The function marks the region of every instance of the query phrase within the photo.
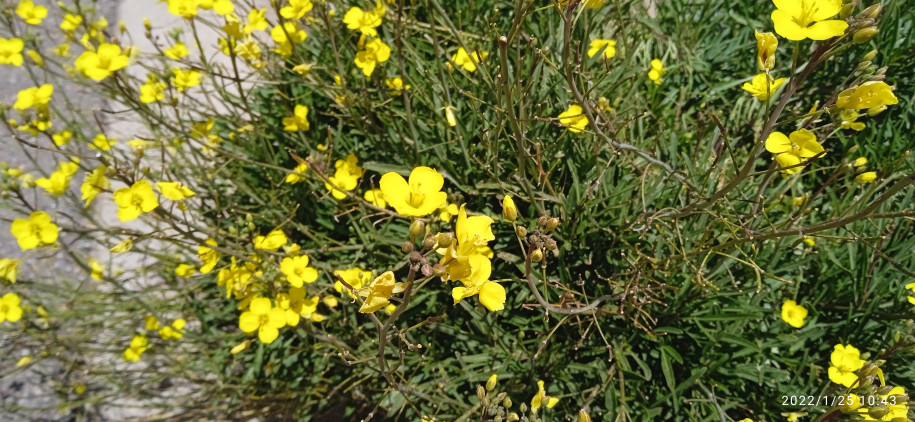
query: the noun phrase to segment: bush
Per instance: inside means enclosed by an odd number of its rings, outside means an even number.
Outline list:
[[[913,161],[904,140],[911,128],[911,11],[904,4],[766,3],[602,1],[422,1],[356,2],[289,0],[263,8],[227,0],[170,0],[163,7],[183,20],[177,26],[149,20],[112,26],[87,2],[62,3],[50,10],[25,0],[4,5],[0,65],[33,81],[0,113],[23,159],[3,165],[2,201],[17,252],[0,262],[4,377],[56,367],[56,408],[80,418],[124,418],[128,408],[170,419],[357,420],[769,420],[807,416],[817,421],[909,418],[905,385],[914,382],[913,296]],[[86,86],[108,101],[101,110],[88,110],[63,92],[63,86]],[[10,414],[35,415],[42,410],[14,401],[4,405]]]

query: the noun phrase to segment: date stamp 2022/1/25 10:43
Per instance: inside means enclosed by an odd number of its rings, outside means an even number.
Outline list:
[[[901,403],[901,398],[894,395],[881,396],[873,395],[852,395],[837,395],[833,396],[821,395],[781,395],[782,406],[824,406],[828,407],[837,406],[849,406],[856,403],[866,407],[880,405],[891,406]]]

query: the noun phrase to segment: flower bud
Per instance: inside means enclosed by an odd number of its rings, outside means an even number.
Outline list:
[[[486,395],[486,391],[483,386],[478,386],[476,393],[478,398],[478,399],[482,400],[484,399]]]
[[[516,229],[516,235],[520,238],[527,236],[527,230],[525,227],[521,226],[517,226]]]
[[[893,386],[886,385],[878,388],[874,392],[878,395],[884,396],[888,394],[893,388]]]
[[[864,184],[872,182],[877,179],[877,173],[872,171],[870,172],[865,172],[860,174],[855,177],[855,180],[857,183]]]
[[[412,221],[409,230],[409,236],[412,241],[423,234],[425,230],[425,225],[424,221],[416,219]]]
[[[429,277],[433,275],[434,274],[432,266],[428,265],[429,264],[425,264],[421,266],[421,272],[425,277]]]
[[[437,263],[432,266],[433,275],[437,276],[441,276],[445,275],[447,271],[445,267],[439,263]]]
[[[877,420],[881,420],[887,413],[888,415],[889,410],[886,405],[879,404],[881,405],[876,405],[869,408],[867,413],[869,417]]]
[[[486,383],[486,390],[488,391],[492,391],[495,387],[497,383],[497,374],[492,374],[489,378]]]
[[[401,248],[404,253],[408,254],[414,251],[414,246],[412,242],[408,241],[404,241],[401,246]]]
[[[502,402],[502,406],[506,409],[507,409],[511,408],[513,404],[510,398],[509,397],[505,397]]]
[[[871,50],[871,51],[864,56],[863,56],[862,60],[865,61],[872,61],[876,56],[878,52],[877,50]]]
[[[881,106],[874,107],[867,110],[868,117],[869,116],[874,116],[882,112],[887,109],[886,105],[879,105]]]
[[[554,217],[548,219],[546,224],[545,227],[548,232],[557,228],[560,222],[559,218]]]
[[[520,419],[517,413],[512,412],[512,413],[509,414],[506,419],[507,422],[515,422],[519,420]]]
[[[503,217],[510,222],[514,222],[518,216],[518,211],[516,206],[513,200],[510,195],[505,195],[502,202],[503,210]]]
[[[859,167],[863,166],[868,162],[867,158],[862,156],[856,159],[852,163],[854,167]]]
[[[882,4],[877,3],[872,5],[865,9],[856,16],[857,19],[876,19],[882,9]]]
[[[543,258],[543,253],[541,249],[536,249],[531,253],[530,258],[532,262],[541,262]]]
[[[840,9],[839,17],[843,20],[847,19],[851,14],[854,11],[855,5],[854,3],[849,3],[842,7],[841,11]]]
[[[435,237],[431,236],[424,238],[423,245],[424,249],[432,249],[435,245],[436,242]]]
[[[457,121],[454,112],[454,107],[450,106],[445,107],[446,120],[448,124],[450,127],[454,127],[457,125]]]
[[[856,31],[853,37],[853,43],[858,44],[863,43],[868,41],[879,32],[879,29],[875,27],[869,27]]]
[[[863,70],[872,65],[870,61],[861,61],[857,66],[855,70],[855,72],[858,72]]]
[[[587,412],[583,409],[581,409],[577,417],[577,422],[591,422],[591,419]]]
[[[557,243],[554,239],[550,238],[544,242],[544,247],[545,245],[546,249],[552,251],[557,249]]]
[[[146,31],[151,31],[152,27],[151,22],[149,19],[144,17],[143,20],[143,25]]]
[[[547,222],[547,217],[545,216],[541,216],[537,221],[537,225],[540,227],[542,227],[546,226]]]
[[[438,233],[436,236],[436,241],[439,247],[444,248],[448,248],[453,242],[454,238],[451,233]]]

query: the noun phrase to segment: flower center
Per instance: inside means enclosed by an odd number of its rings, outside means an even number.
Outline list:
[[[410,206],[419,208],[423,203],[425,199],[425,194],[419,192],[420,188],[421,188],[421,184],[417,183],[418,184],[411,185],[411,191],[407,201]]]
[[[267,314],[261,314],[259,317],[259,326],[265,326],[268,324],[269,320],[269,315]]]
[[[142,209],[143,198],[139,195],[134,194],[131,199],[130,203],[134,206],[139,209]]]
[[[800,27],[807,28],[810,24],[814,23],[812,16],[817,12],[818,8],[815,3],[811,4],[807,0],[803,0],[801,6],[802,11],[800,16],[794,16],[794,20]]]

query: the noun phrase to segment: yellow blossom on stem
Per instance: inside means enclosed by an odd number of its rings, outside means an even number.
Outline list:
[[[454,203],[450,203],[439,208],[439,216],[440,220],[446,223],[449,223],[453,217],[457,215],[459,211],[458,205]]]
[[[128,348],[123,352],[123,360],[130,362],[134,362],[139,361],[142,354],[144,352],[148,349],[148,338],[144,335],[134,335]]]
[[[818,143],[814,133],[806,129],[802,129],[791,133],[788,137],[780,132],[772,132],[767,139],[765,143],[766,148],[770,153],[777,154],[775,158],[787,174],[799,173],[804,166],[798,166],[806,160],[816,156],[824,152],[824,148]]]
[[[390,57],[391,51],[390,47],[377,38],[375,38],[370,41],[365,43],[362,49],[357,52],[354,62],[363,72],[365,76],[370,76],[373,72],[377,64],[387,61]]]
[[[53,85],[49,84],[44,84],[39,87],[33,87],[18,91],[17,99],[13,106],[14,109],[23,110],[34,107],[39,108],[46,107],[50,100],[54,89]]]
[[[463,47],[459,47],[458,51],[451,57],[451,60],[455,65],[463,67],[467,72],[473,72],[477,69],[477,65],[488,57],[488,52],[480,52],[476,50],[469,54]]]
[[[103,134],[97,134],[94,138],[90,147],[93,149],[104,151],[109,151],[112,145],[116,143],[117,140],[114,138],[109,138]]]
[[[758,47],[757,62],[760,70],[771,70],[775,65],[775,54],[778,45],[778,41],[774,34],[767,32],[761,33],[755,30],[755,36],[757,40],[757,49]]]
[[[104,269],[97,259],[92,258],[88,258],[88,265],[90,269],[90,275],[92,279],[98,281],[102,280],[104,273]]]
[[[445,110],[447,124],[451,127],[455,127],[457,124],[457,120],[454,112],[455,108],[452,106],[447,106],[443,109]]]
[[[753,77],[751,82],[745,83],[742,87],[742,89],[748,92],[761,101],[765,101],[769,99],[781,85],[785,82],[787,78],[780,78],[772,80],[766,73],[760,73]]]
[[[856,121],[860,115],[854,110],[849,109],[841,111],[839,115],[841,120],[840,125],[841,129],[851,129],[856,131],[860,131],[867,127],[866,126],[865,123]]]
[[[123,253],[127,252],[131,250],[133,246],[133,241],[131,238],[127,238],[109,249],[110,252],[115,253]]]
[[[31,0],[20,0],[20,1],[16,9],[16,14],[20,16],[28,25],[39,25],[43,19],[47,16],[48,12],[47,8],[40,5],[36,6]]]
[[[182,338],[184,333],[184,328],[187,322],[183,319],[176,319],[170,326],[168,325],[164,326],[158,330],[160,336],[163,340],[178,339]]]
[[[9,38],[11,39],[0,38],[0,65],[7,64],[15,66],[21,66],[23,62],[23,57],[22,53],[24,46],[24,44],[22,40],[18,38]]]
[[[194,266],[187,264],[179,264],[175,269],[175,274],[179,277],[186,278],[194,274],[196,270]]]
[[[282,119],[282,123],[285,131],[293,132],[296,131],[307,131],[310,127],[307,116],[309,110],[307,106],[303,105],[296,105],[293,112],[293,115]]]
[[[8,258],[4,258],[0,260],[0,279],[4,279],[11,283],[16,283],[16,279],[19,265],[21,260]]]
[[[325,183],[325,187],[329,190],[334,197],[339,200],[344,199],[347,195],[339,189],[346,191],[352,191],[357,185],[365,169],[357,165],[358,159],[354,154],[349,154],[345,160],[337,160],[335,163],[336,170],[334,175],[328,178],[329,183]]]
[[[535,415],[544,404],[548,408],[553,408],[558,402],[558,398],[552,397],[547,396],[544,387],[544,381],[540,380],[537,384],[538,384],[538,391],[536,395],[532,398],[531,403],[531,410]]]
[[[212,271],[217,264],[220,258],[220,253],[216,250],[212,248],[219,246],[214,238],[208,238],[205,242],[208,246],[198,246],[198,256],[202,263],[200,270],[201,274],[206,274]]]
[[[284,180],[285,183],[294,184],[304,180],[304,174],[308,169],[308,165],[305,163],[300,163],[293,169],[291,173],[287,174]]]
[[[384,198],[384,195],[381,189],[369,189],[364,194],[364,199],[374,205],[381,208],[385,208],[387,204]]]
[[[249,12],[247,20],[248,22],[243,29],[245,34],[250,34],[256,31],[261,31],[265,30],[268,26],[268,22],[266,16],[267,9],[265,8],[263,9],[253,9]]]
[[[239,326],[242,331],[249,334],[257,331],[259,340],[263,343],[271,343],[278,337],[279,329],[286,325],[286,316],[282,309],[277,307],[273,307],[269,298],[258,297],[253,299],[250,304],[247,311],[241,314],[239,320]]]
[[[83,19],[81,15],[74,15],[67,13],[64,17],[59,27],[64,31],[71,32],[76,30],[82,22]]]
[[[174,68],[172,82],[179,92],[183,92],[188,88],[196,86],[200,84],[200,72],[195,70],[186,70],[179,68]]]
[[[46,212],[40,211],[34,211],[29,215],[28,219],[19,218],[14,220],[11,225],[10,231],[16,239],[21,249],[24,250],[32,249],[42,245],[48,245],[53,244],[57,240],[59,232],[58,226],[51,222],[51,218]]]
[[[354,267],[346,270],[336,270],[332,273],[344,281],[349,287],[346,286],[338,279],[335,283],[334,287],[336,291],[341,293],[345,291],[352,297],[354,297],[354,295],[350,288],[357,290],[361,289],[364,285],[368,284],[373,274],[358,267]]]
[[[596,39],[591,42],[587,53],[589,57],[593,57],[599,52],[603,49],[602,56],[607,59],[615,57],[616,51],[616,40]]]
[[[191,189],[179,182],[157,182],[156,187],[163,196],[168,199],[174,201],[181,201],[194,196],[195,194]]]
[[[563,112],[557,117],[562,125],[567,126],[569,131],[575,133],[582,132],[589,123],[588,118],[583,113],[582,107],[576,104],[571,104],[566,111]]]
[[[20,305],[20,299],[18,295],[14,293],[6,293],[0,300],[0,323],[5,321],[16,322],[21,318],[23,311]]]
[[[271,37],[278,45],[275,51],[284,56],[291,56],[293,51],[293,45],[303,42],[307,37],[307,32],[303,29],[299,28],[294,22],[286,22],[281,25],[275,26],[271,31]]]
[[[82,53],[76,60],[74,64],[76,69],[86,76],[96,81],[100,81],[108,77],[114,72],[123,68],[129,65],[129,59],[127,55],[122,54],[121,49],[118,45],[101,43],[96,51],[89,50]]]
[[[830,358],[830,366],[828,370],[828,375],[830,380],[835,383],[840,384],[846,387],[850,387],[857,381],[858,377],[854,372],[864,367],[865,361],[860,358],[860,351],[856,348],[850,345],[843,345],[839,344],[835,346]]]
[[[872,171],[866,172],[860,174],[855,177],[855,180],[857,183],[864,184],[872,182],[877,179],[877,173]]]
[[[178,42],[170,47],[166,49],[163,53],[165,56],[174,60],[179,60],[189,55],[189,51],[186,46],[183,42]]]
[[[151,73],[149,79],[144,84],[140,86],[140,101],[144,103],[150,103],[162,100],[165,98],[165,89],[167,88],[167,84],[156,79]]]
[[[234,5],[231,0],[197,0],[198,5],[201,9],[208,10],[213,10],[217,14],[222,16],[226,16],[234,11]]]
[[[159,203],[151,184],[148,180],[139,180],[130,187],[121,188],[114,192],[114,200],[118,206],[118,218],[123,222],[128,222],[137,218],[143,213],[147,213],[152,211],[158,207]]]
[[[285,275],[288,282],[295,287],[302,287],[304,283],[311,283],[317,280],[318,276],[318,271],[314,268],[309,266],[309,257],[306,255],[291,257],[287,257],[282,260],[280,264],[280,270]]]
[[[510,195],[505,195],[502,202],[503,212],[503,216],[508,222],[513,222],[517,219],[518,215],[518,210],[515,203]]]
[[[283,18],[291,20],[300,19],[313,8],[312,0],[290,0],[289,5],[281,8],[280,10],[280,14]]]
[[[801,328],[808,313],[807,309],[799,305],[794,300],[788,300],[784,302],[781,311],[781,318],[790,325],[796,328]]]
[[[273,230],[265,236],[257,236],[254,240],[254,245],[255,249],[271,251],[277,250],[281,247],[286,244],[288,240],[285,234],[282,230]]]
[[[866,109],[882,111],[888,105],[893,105],[898,103],[898,99],[894,94],[892,88],[884,82],[880,81],[870,81],[864,83],[859,86],[847,89],[839,93],[838,97],[836,101],[836,106],[841,109],[851,110]],[[873,115],[878,113],[871,114],[869,110],[869,114]]]
[[[374,279],[367,288],[360,292],[360,295],[366,296],[365,301],[358,311],[361,313],[371,313],[389,305],[391,296],[395,289],[395,277],[392,271],[387,271]]]
[[[651,68],[648,73],[649,79],[651,79],[655,84],[660,85],[662,76],[666,72],[660,59],[653,59],[651,62]]]
[[[343,22],[346,24],[348,29],[353,30],[359,30],[363,35],[372,36],[377,36],[377,32],[376,28],[381,25],[383,16],[386,10],[385,6],[380,0],[376,0],[376,9],[366,12],[358,7],[351,7],[344,16]]]
[[[67,191],[73,176],[78,169],[78,159],[75,158],[76,162],[63,162],[59,164],[59,168],[47,178],[41,178],[34,181],[36,185],[46,190],[48,194],[55,197],[61,195]]]
[[[402,94],[403,90],[409,90],[412,86],[408,84],[404,85],[403,79],[399,77],[393,78],[387,78],[385,82],[388,88],[390,89],[389,94],[393,96],[398,96]]]
[[[187,19],[192,19],[197,13],[198,0],[168,0],[168,11],[172,14]]]
[[[52,139],[56,146],[61,146],[65,145],[69,143],[72,137],[72,132],[65,130],[65,131],[52,135]]]
[[[406,216],[417,217],[427,216],[445,204],[447,200],[447,194],[441,191],[444,181],[442,175],[430,167],[421,166],[413,169],[409,177],[409,182],[395,172],[390,172],[383,175],[380,181],[380,187],[384,195],[385,200],[399,213]]]
[[[839,13],[842,7],[842,0],[772,0],[777,9],[772,12],[771,17],[776,33],[790,40],[797,41],[805,39],[823,40],[842,35],[848,26],[844,20],[832,20],[828,19]]]

